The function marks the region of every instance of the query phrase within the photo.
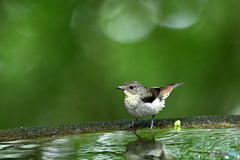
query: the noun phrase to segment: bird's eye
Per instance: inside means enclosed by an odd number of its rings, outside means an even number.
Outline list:
[[[135,88],[133,86],[129,86],[130,90],[131,89]]]

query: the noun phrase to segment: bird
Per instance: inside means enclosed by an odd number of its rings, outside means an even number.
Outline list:
[[[119,86],[115,89],[119,89],[123,91],[125,95],[124,100],[125,107],[128,112],[132,115],[136,117],[136,119],[132,122],[133,123],[129,126],[134,128],[134,126],[139,117],[148,116],[152,116],[152,119],[150,129],[153,129],[154,116],[165,106],[165,100],[170,94],[172,90],[178,86],[183,84],[184,83],[180,83],[168,84],[163,87],[151,87],[151,88],[143,86],[142,84],[136,81],[130,81],[125,83],[121,86]]]

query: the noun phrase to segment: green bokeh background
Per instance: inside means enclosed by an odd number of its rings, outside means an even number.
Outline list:
[[[98,121],[107,121],[125,119],[135,119],[124,109],[123,98],[123,93],[115,88],[128,81],[135,80],[149,87],[163,86],[169,83],[184,82],[184,84],[174,90],[166,101],[166,107],[155,118],[162,118],[195,116],[208,115],[240,114],[240,9],[240,1],[232,0],[195,0],[191,1],[183,0],[134,0],[130,1],[124,0],[87,1],[65,0],[37,1],[25,0],[1,0],[0,5],[0,129],[30,126],[51,125]]]

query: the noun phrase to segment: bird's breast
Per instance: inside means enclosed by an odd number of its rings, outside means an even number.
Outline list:
[[[157,98],[151,103],[147,103],[141,100],[140,96],[138,95],[134,95],[136,96],[125,96],[124,102],[127,110],[130,114],[136,117],[146,116],[150,115],[154,115],[158,113],[164,106],[164,100],[160,101],[160,100],[161,99]]]
[[[137,107],[138,107],[139,103],[140,97],[139,95],[132,95],[130,96],[126,95],[124,101],[125,105],[127,109],[133,109]]]

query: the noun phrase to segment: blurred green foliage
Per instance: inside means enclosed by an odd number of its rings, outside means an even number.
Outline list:
[[[7,1],[1,0],[0,5],[0,116],[0,129],[27,126],[51,125],[98,121],[107,121],[134,118],[125,110],[123,102],[123,94],[115,87],[131,80],[136,80],[149,87],[162,86],[169,83],[184,82],[184,84],[174,90],[166,101],[166,107],[155,118],[162,118],[229,114],[240,114],[240,104],[239,100],[240,90],[240,17],[240,1],[230,0],[194,0],[190,2],[185,0],[178,1],[172,0],[166,1],[162,0],[114,1],[109,0],[97,1],[56,0],[46,1],[14,0]]]

